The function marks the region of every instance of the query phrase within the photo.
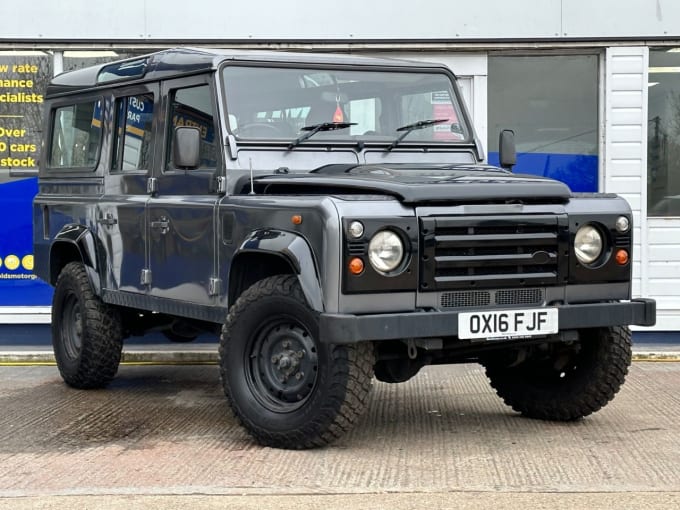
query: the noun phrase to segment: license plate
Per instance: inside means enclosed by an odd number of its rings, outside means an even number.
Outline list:
[[[462,339],[500,339],[537,336],[554,334],[558,333],[558,308],[539,308],[535,309],[503,310],[460,313],[458,317],[458,336]]]

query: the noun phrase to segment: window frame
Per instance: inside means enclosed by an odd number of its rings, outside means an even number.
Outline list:
[[[43,157],[45,171],[47,175],[64,174],[94,174],[101,165],[104,143],[107,135],[105,122],[107,105],[104,96],[100,94],[87,94],[89,95],[68,96],[53,102],[49,104],[49,115],[48,138],[49,142],[45,148],[45,153]],[[59,109],[92,103],[94,106],[98,101],[100,103],[101,115],[100,135],[95,158],[92,165],[80,166],[52,166],[52,151],[54,140],[56,121],[56,114]]]
[[[124,86],[117,85],[109,89],[109,99],[107,103],[107,128],[111,132],[107,132],[108,152],[105,171],[110,175],[152,175],[157,159],[157,154],[159,131],[159,112],[162,108],[162,98],[158,81],[152,81],[134,85]],[[117,124],[117,107],[119,100],[135,96],[149,95],[153,96],[153,113],[151,131],[151,137],[149,149],[150,158],[148,168],[142,169],[117,170],[113,168],[114,155]]]
[[[225,116],[229,115],[230,101],[226,90],[227,82],[225,71],[228,67],[269,68],[303,70],[348,71],[398,73],[431,74],[445,76],[451,83],[450,91],[455,102],[454,108],[463,122],[466,135],[464,140],[449,141],[437,140],[426,140],[412,141],[407,137],[399,144],[402,148],[426,146],[433,149],[463,150],[476,145],[477,141],[471,115],[466,106],[455,76],[451,70],[443,65],[401,66],[341,64],[297,62],[261,61],[242,61],[235,60],[222,62],[217,71],[219,85],[222,89],[222,100]],[[249,146],[277,146],[288,145],[291,140],[274,138],[252,138],[240,137],[234,133],[229,124],[225,127],[229,135],[234,137],[238,145]],[[305,141],[305,145],[314,146],[331,144],[338,147],[356,146],[357,140],[339,137],[333,138],[313,137]],[[362,140],[362,146],[381,147],[391,144],[393,140]],[[380,99],[383,108],[389,109],[389,103],[395,99],[385,94],[377,94],[376,99]]]
[[[136,93],[125,95],[116,95],[112,102],[112,122],[111,153],[109,165],[109,173],[114,174],[147,173],[152,169],[154,158],[154,150],[157,98],[153,91]],[[127,105],[130,98],[134,97],[138,98],[143,96],[151,96],[153,108],[151,115],[152,119],[150,131],[148,168],[138,168],[128,169],[122,168],[123,157],[125,149],[125,139],[127,135],[126,130],[123,131],[123,135],[121,139],[122,144],[117,148],[119,124],[118,110],[121,104]],[[114,163],[117,163],[120,156],[121,168],[114,167]],[[127,130],[127,115],[126,115],[123,122]],[[125,111],[127,113],[128,106]]]
[[[186,77],[174,78],[162,81],[160,85],[164,103],[162,111],[157,113],[163,117],[162,126],[158,129],[162,129],[162,143],[158,144],[156,156],[162,164],[158,166],[161,175],[194,174],[200,173],[220,176],[224,168],[220,117],[221,111],[215,81],[215,72]],[[213,112],[212,122],[213,126],[215,151],[215,167],[200,167],[190,170],[171,166],[171,153],[174,134],[172,119],[172,103],[177,90],[196,88],[201,86],[208,86]]]

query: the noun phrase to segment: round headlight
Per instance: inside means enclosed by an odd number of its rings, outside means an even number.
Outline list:
[[[575,237],[574,248],[577,259],[584,264],[590,264],[597,260],[602,253],[603,247],[603,240],[599,231],[591,225],[585,225],[578,229]]]
[[[369,260],[371,264],[377,271],[385,273],[392,271],[400,265],[404,256],[404,247],[401,238],[394,232],[387,230],[383,230],[375,234],[372,238],[369,244],[368,251]]]

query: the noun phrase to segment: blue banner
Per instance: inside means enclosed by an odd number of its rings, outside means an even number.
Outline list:
[[[547,177],[561,181],[567,184],[573,192],[598,192],[598,156],[594,155],[565,154],[553,153],[517,153],[517,164],[513,169],[513,173],[535,175]],[[488,164],[499,166],[499,157],[498,152],[490,152],[488,156]]]
[[[29,178],[0,184],[0,306],[46,306],[51,304],[53,290],[49,285],[38,279],[33,273],[32,201],[37,192],[37,178]]]

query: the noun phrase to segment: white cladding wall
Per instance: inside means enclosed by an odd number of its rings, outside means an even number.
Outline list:
[[[662,331],[680,330],[680,219],[674,218],[656,218],[648,220],[649,231],[648,236],[649,247],[648,264],[646,272],[646,280],[647,296],[657,299],[657,325],[655,329]]]
[[[606,53],[604,175],[603,191],[618,194],[625,198],[631,206],[634,218],[633,296],[645,295],[644,287],[647,257],[646,224],[647,99],[647,83],[648,49],[644,47],[631,47],[629,48],[608,48]]]
[[[69,0],[33,0],[20,5],[6,0],[0,3],[0,18],[4,22],[0,40],[61,41],[93,40],[104,41],[166,42],[277,41],[339,40],[349,42],[363,40],[423,41],[446,40],[552,39],[673,37],[680,35],[680,3],[676,0],[596,0],[483,0],[469,1],[433,0],[418,3],[411,0],[296,0],[292,2],[265,0],[238,1],[220,0]]]

